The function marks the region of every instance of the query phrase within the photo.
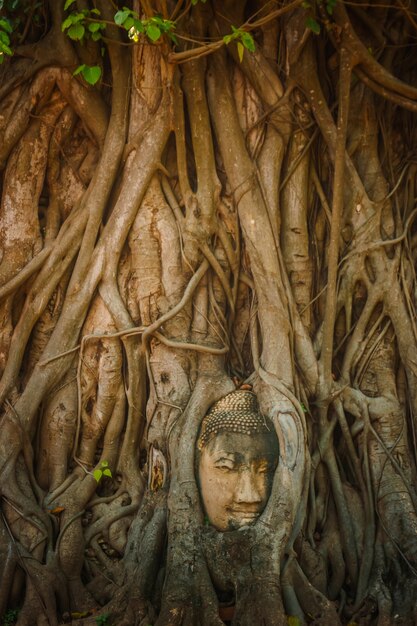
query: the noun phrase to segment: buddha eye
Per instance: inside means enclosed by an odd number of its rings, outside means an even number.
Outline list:
[[[214,464],[217,470],[218,469],[224,472],[231,472],[236,470],[235,465],[233,461],[229,460],[223,460],[223,459]]]
[[[269,463],[265,462],[259,465],[257,469],[257,473],[264,474],[269,473],[271,469]]]

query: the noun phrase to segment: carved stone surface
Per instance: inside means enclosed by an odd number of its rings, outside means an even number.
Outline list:
[[[274,473],[278,460],[278,441],[272,424],[260,414],[256,397],[252,392],[239,390],[229,394],[213,405],[203,420],[197,444],[198,450],[197,458],[198,478],[203,506],[210,524],[220,531],[233,530],[255,522],[264,509],[269,497]]]

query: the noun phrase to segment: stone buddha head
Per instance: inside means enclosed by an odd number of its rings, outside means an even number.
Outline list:
[[[210,523],[219,531],[233,530],[255,522],[264,509],[269,497],[279,454],[278,441],[272,423],[261,415],[255,394],[250,391],[237,390],[227,395],[213,405],[202,421],[197,444],[197,465],[198,479],[203,506]]]

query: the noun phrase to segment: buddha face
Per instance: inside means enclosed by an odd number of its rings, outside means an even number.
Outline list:
[[[269,497],[274,473],[278,460],[278,443],[274,432],[266,432],[251,434],[235,432],[221,431],[207,443],[200,453],[198,467],[198,474],[202,500],[206,514],[210,522],[217,530],[224,531],[236,529],[255,522],[264,509]]]

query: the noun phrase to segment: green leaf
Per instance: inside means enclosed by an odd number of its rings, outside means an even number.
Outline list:
[[[161,31],[167,33],[175,29],[176,28],[176,24],[172,21],[167,19],[164,19],[157,17],[153,18],[152,17],[152,21],[157,24]]]
[[[108,467],[108,461],[105,460],[101,462],[101,467]]]
[[[114,16],[114,22],[118,25],[120,26],[124,24],[125,20],[129,17],[130,13],[130,9],[125,9],[127,10],[119,10]]]
[[[85,64],[81,64],[83,65],[78,66],[74,72],[73,71],[73,76],[75,76],[79,74],[85,69],[86,65]]]
[[[337,0],[327,0],[326,6],[326,10],[329,15],[332,15],[337,2]]]
[[[93,41],[97,41],[101,39],[102,37],[101,33],[100,32],[96,32],[91,34],[91,38]]]
[[[145,29],[142,21],[138,19],[134,19],[133,27],[136,28],[134,29],[140,33],[144,33],[145,31]]]
[[[5,19],[0,19],[0,26],[1,28],[9,33],[12,33],[13,29],[10,23]]]
[[[224,43],[227,45],[231,42],[234,37],[232,36],[234,35],[225,35],[223,38]]]
[[[101,67],[99,66],[88,66],[86,65],[82,72],[83,77],[86,81],[88,83],[91,85],[95,85],[97,83],[101,76]]]
[[[151,23],[146,26],[146,34],[149,38],[153,42],[157,41],[160,38],[161,34],[160,28],[154,24]]]
[[[178,40],[176,36],[175,37],[174,33],[169,32],[167,33],[170,39],[177,45],[178,45]]]
[[[7,45],[10,43],[10,39],[7,33],[3,31],[0,30],[0,42],[1,42]]]
[[[237,49],[240,62],[244,61],[243,60],[244,52],[244,46],[239,40],[237,43]]]
[[[70,15],[62,22],[61,28],[62,32],[64,31],[72,25],[73,21],[73,17],[74,16]]]
[[[75,24],[83,21],[88,13],[89,12],[82,11],[84,12],[75,13],[71,13],[62,24],[61,28],[63,30],[72,24]],[[64,25],[65,23],[65,27],[64,29]]]
[[[91,9],[90,13],[92,14],[99,15],[97,16],[101,15],[101,13],[99,9],[95,8]]]
[[[92,33],[96,32],[100,30],[102,26],[103,25],[97,22],[92,22],[94,23],[90,23],[88,27],[88,30]]]
[[[314,33],[318,35],[319,34],[321,29],[320,25],[314,18],[310,17],[306,19],[306,27],[308,28]]]
[[[300,618],[297,616],[288,616],[287,618],[288,626],[302,626],[302,624]]]
[[[133,17],[129,16],[128,16],[126,20],[124,21],[123,26],[126,30],[130,30],[134,24],[135,21]]]
[[[110,469],[108,468],[107,468],[103,470],[103,475],[105,476],[112,477],[112,473]]]
[[[66,0],[64,7],[64,10],[66,10],[77,0]]]
[[[241,36],[241,40],[245,48],[251,52],[255,52],[256,49],[254,40],[251,34],[246,32],[243,32]]]
[[[101,478],[103,473],[102,472],[100,469],[97,469],[93,471],[93,475],[98,484]]]
[[[311,8],[311,3],[306,0],[304,2],[303,0],[301,7],[302,5],[302,8],[306,9]]]
[[[13,54],[13,52],[10,47],[6,44],[0,41],[0,50],[2,53],[6,53],[7,55],[12,56]]]
[[[80,40],[83,38],[85,31],[85,27],[81,24],[73,24],[68,30],[67,35],[73,40]]]

